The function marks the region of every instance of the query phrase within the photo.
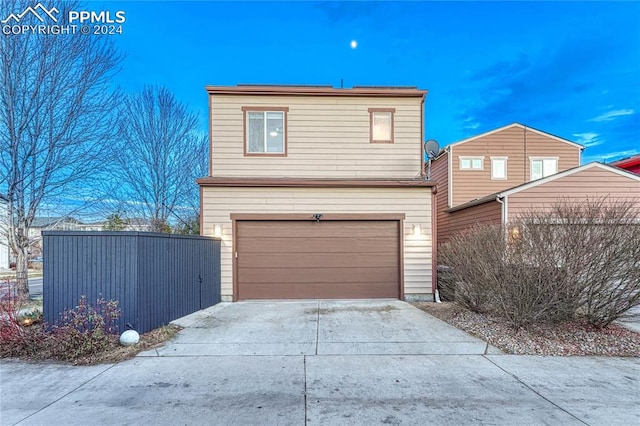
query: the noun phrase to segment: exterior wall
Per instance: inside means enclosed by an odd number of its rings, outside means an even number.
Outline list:
[[[420,175],[422,156],[422,97],[390,97],[245,95],[210,94],[212,148],[211,153],[212,176],[237,177],[279,177],[366,178],[413,178]],[[286,128],[287,156],[244,156],[244,127],[242,107],[256,107],[261,106],[288,107]],[[369,108],[395,108],[394,119],[394,143],[370,143],[370,117]]]
[[[462,143],[451,146],[451,153],[452,199],[449,206],[454,207],[475,199],[478,199],[493,193],[499,192],[530,181],[530,157],[558,157],[558,172],[566,170],[580,165],[580,148],[519,125],[514,125],[493,133]],[[507,157],[507,179],[499,180],[491,180],[491,156],[496,157]],[[483,170],[460,170],[459,160],[460,156],[484,156]]]
[[[448,175],[449,169],[448,165],[449,155],[446,151],[431,163],[431,174],[430,179],[437,184],[436,203],[437,238],[438,244],[440,244],[448,233],[449,222],[449,213],[447,213],[448,205],[448,198],[449,188]]]
[[[449,216],[449,226],[444,233],[438,233],[438,245],[447,242],[450,237],[459,232],[476,225],[501,224],[502,220],[502,205],[496,201],[488,202],[450,213]]]
[[[422,295],[426,296],[432,294],[432,261],[431,206],[432,192],[430,187],[404,188],[285,188],[209,187],[202,187],[202,225],[201,232],[205,235],[213,235],[215,225],[222,225],[221,262],[221,288],[223,300],[230,301],[233,293],[232,260],[232,222],[229,216],[233,213],[310,213],[398,213],[405,214],[403,242],[404,246],[403,261],[405,298]],[[417,237],[412,234],[412,225],[421,225],[423,236]]]
[[[517,219],[518,215],[530,209],[544,209],[560,199],[567,199],[575,201],[580,201],[608,196],[611,199],[634,201],[636,206],[640,211],[640,181],[597,167],[592,167],[575,173],[507,196],[507,216],[509,221]]]

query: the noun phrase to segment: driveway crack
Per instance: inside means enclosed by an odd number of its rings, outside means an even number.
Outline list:
[[[519,377],[503,368],[485,355],[481,355],[486,359],[492,364],[502,371],[508,375],[512,377],[519,383],[529,390],[537,395],[541,398],[549,403],[578,421],[583,424],[588,425],[589,424],[564,408],[544,396],[538,391],[521,380]]]
[[[24,418],[18,421],[15,425],[19,425],[31,417],[44,410],[65,398],[90,382],[94,380],[102,375],[117,365],[119,363],[115,363],[94,376],[83,382],[65,394],[30,414]]]
[[[306,360],[307,356],[305,355],[303,358],[304,376],[303,380],[304,384],[304,422],[305,426],[307,425],[307,379],[306,364]]]

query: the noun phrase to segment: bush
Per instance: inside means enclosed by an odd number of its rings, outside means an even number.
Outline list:
[[[543,234],[552,246],[546,249],[552,254],[549,260],[566,269],[568,277],[567,289],[573,298],[575,315],[583,317],[591,324],[598,327],[603,327],[624,316],[629,309],[640,304],[640,211],[630,202],[614,202],[605,198],[579,202],[564,201],[555,204],[547,211],[532,211],[520,217],[520,222],[526,225],[527,234]]]
[[[515,328],[541,322],[557,322],[584,317],[593,326],[603,327],[620,318],[632,307],[640,305],[640,215],[630,202],[613,203],[603,199],[580,202],[560,201],[546,210],[529,211],[509,226],[484,226],[472,228],[455,236],[440,249],[439,263],[447,268],[447,277],[439,282],[445,294],[461,305],[476,312],[488,311],[504,316]]]
[[[33,313],[19,314],[19,305],[17,299],[7,299],[0,304],[0,311],[3,315],[0,324],[0,357],[27,357],[33,359],[53,359],[63,361],[75,361],[104,350],[117,347],[119,335],[117,325],[117,321],[121,314],[117,301],[98,299],[95,306],[90,305],[83,295],[76,307],[61,314],[60,321],[52,326],[42,323],[34,322],[29,326],[23,326],[22,321],[23,317],[27,318],[34,317]]]
[[[439,284],[445,298],[453,301],[475,312],[485,312],[491,309],[493,293],[496,289],[496,275],[501,274],[500,263],[506,248],[504,234],[500,226],[476,226],[453,236],[450,240],[439,252],[438,258],[441,270],[446,269],[446,278],[440,280]]]
[[[78,305],[73,309],[63,312],[59,323],[52,327],[52,332],[56,346],[55,351],[73,359],[99,352],[117,344],[119,336],[117,322],[121,313],[118,307],[118,302],[111,300],[107,301],[99,297],[95,306],[88,304],[86,297],[82,296]]]

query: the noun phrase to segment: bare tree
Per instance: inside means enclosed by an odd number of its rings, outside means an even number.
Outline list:
[[[35,216],[43,202],[70,194],[80,201],[88,194],[87,181],[96,176],[109,146],[105,143],[114,131],[110,118],[114,102],[109,86],[111,76],[118,70],[122,58],[108,37],[77,34],[25,34],[9,35],[1,34],[0,39],[0,169],[0,190],[8,200],[8,222],[7,231],[10,248],[16,255],[16,265],[19,294],[28,295],[27,259],[29,246],[29,230]],[[0,17],[20,12],[33,4],[20,0],[0,2]],[[60,2],[55,4],[62,21],[69,11],[82,8],[77,2]],[[25,14],[19,24],[41,24],[32,14]]]
[[[169,230],[168,222],[173,219],[177,219],[179,227],[197,214],[199,194],[195,179],[206,174],[208,145],[206,135],[198,129],[198,116],[177,100],[166,88],[146,87],[141,93],[132,95],[124,99],[119,110],[119,138],[117,166],[114,172],[121,185],[121,197],[131,201],[129,211],[134,210],[140,215],[150,220],[154,231],[165,232]]]

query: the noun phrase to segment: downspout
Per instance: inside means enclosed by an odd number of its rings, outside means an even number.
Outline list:
[[[437,198],[437,186],[433,186],[432,189],[431,205],[432,239],[432,292],[434,296],[434,303],[441,303],[439,295],[439,291],[437,285]]]
[[[504,227],[506,224],[506,202],[498,195],[496,195],[496,200],[501,206],[501,223]]]

